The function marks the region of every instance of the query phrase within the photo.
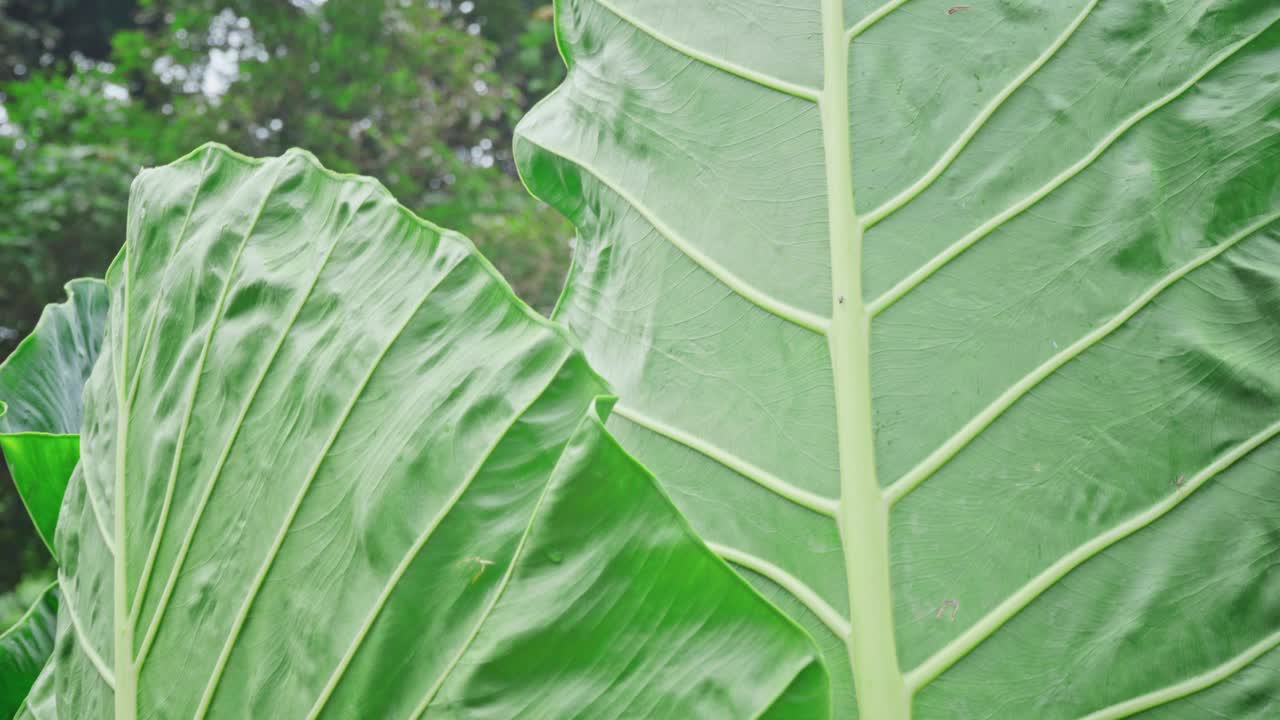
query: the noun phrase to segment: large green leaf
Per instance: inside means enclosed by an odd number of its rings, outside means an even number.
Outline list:
[[[0,718],[13,718],[25,701],[32,686],[45,666],[53,650],[57,616],[58,596],[56,585],[51,585],[13,626],[0,633]]]
[[[78,279],[67,284],[68,300],[47,306],[35,328],[0,366],[0,447],[12,477],[38,532],[51,549],[59,509],[68,480],[78,460],[83,388],[97,358],[107,314],[107,297],[104,282],[94,279]]]
[[[172,165],[145,172],[134,185],[125,254],[107,275],[112,310],[102,356],[86,389],[82,460],[71,480],[58,533],[63,597],[55,676],[57,713],[63,717],[491,717],[825,717],[830,699],[827,677],[807,636],[700,543],[652,480],[603,430],[599,382],[565,331],[525,307],[467,240],[415,218],[372,180],[332,175],[304,152],[256,162],[211,145]]]
[[[838,715],[871,718],[1102,718],[1160,705],[1168,717],[1274,717],[1280,676],[1226,684],[1256,662],[1280,663],[1280,502],[1276,490],[1280,416],[1280,4],[1254,0],[934,0],[686,3],[675,0],[561,0],[557,28],[569,78],[516,130],[518,163],[528,187],[571,217],[581,231],[573,269],[557,310],[621,398],[609,428],[654,472],[705,540],[817,635],[833,670]],[[1190,705],[1166,703],[1212,685]]]
[[[57,666],[53,661],[49,661],[40,672],[31,688],[29,693],[15,715],[13,720],[57,720],[58,716],[57,712],[54,682],[54,672]]]

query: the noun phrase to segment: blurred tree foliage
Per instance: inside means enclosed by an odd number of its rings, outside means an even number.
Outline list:
[[[510,153],[511,129],[521,113],[559,81],[563,70],[554,46],[549,0],[0,0],[0,217],[0,359],[32,328],[44,304],[61,300],[65,281],[83,275],[101,275],[123,241],[129,183],[140,168],[170,162],[206,140],[217,140],[249,155],[279,154],[292,145],[310,149],[330,168],[378,177],[402,202],[430,219],[468,234],[529,302],[546,311],[554,301],[566,264],[571,230],[559,216],[527,195],[515,174]],[[0,477],[0,556],[18,561],[0,563],[0,591],[48,561],[6,477]]]

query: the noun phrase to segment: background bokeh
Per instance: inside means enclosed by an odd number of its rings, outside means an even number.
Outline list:
[[[571,230],[560,216],[528,195],[515,174],[510,151],[511,130],[522,113],[560,81],[564,68],[555,48],[549,0],[0,0],[0,361],[29,333],[45,304],[63,299],[63,284],[74,277],[101,276],[123,242],[129,183],[140,168],[172,161],[207,140],[218,140],[247,155],[277,155],[293,145],[311,150],[330,168],[374,176],[418,214],[469,235],[528,302],[546,312],[554,302],[567,264]],[[0,628],[8,626],[52,577],[49,560],[0,462]]]

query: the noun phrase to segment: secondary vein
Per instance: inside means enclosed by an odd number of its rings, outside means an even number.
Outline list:
[[[613,413],[643,428],[695,451],[724,466],[735,473],[780,497],[819,514],[835,519],[839,505],[838,501],[795,486],[767,471],[703,439],[646,415],[628,406],[620,403],[613,408]]]
[[[882,205],[862,215],[863,230],[868,229],[916,198],[945,172],[968,144],[993,116],[1000,107],[1057,53],[1084,22],[1100,0],[1089,0],[1065,30],[1058,35],[1050,45],[1010,83],[997,94],[990,103],[982,109],[970,124],[927,172],[905,189]]]
[[[317,718],[331,697],[352,660],[366,638],[404,574],[419,555],[436,530],[470,488],[490,458],[508,436],[511,430],[547,392],[570,356],[567,352],[557,364],[557,369],[549,373],[546,383],[524,406],[516,411],[445,503],[442,508],[419,535],[402,557],[387,580],[344,655],[335,667],[323,689],[306,717],[310,720]]]
[[[90,507],[91,513],[93,515],[97,529],[102,539],[104,547],[114,556],[116,552],[116,549],[110,533],[106,530],[106,526],[99,509],[99,502],[96,496],[96,491],[92,490],[92,484],[87,476],[82,475],[80,481],[84,483],[86,494],[86,499]]]
[[[843,640],[848,638],[850,631],[849,621],[845,618],[808,585],[775,564],[746,551],[715,542],[706,542],[708,548],[727,561],[752,571],[770,580],[788,592],[823,622],[837,637]]]
[[[62,583],[62,590],[60,594],[61,604],[71,621],[72,632],[85,655],[92,665],[109,687],[114,691],[116,688],[114,675],[99,653],[91,644],[73,603],[72,597],[74,584]]]
[[[865,17],[849,29],[845,36],[845,42],[850,43],[869,28],[874,25],[907,2],[909,0],[890,0]]]
[[[1189,479],[1173,493],[1141,512],[1086,541],[1057,560],[1012,594],[959,636],[907,674],[907,687],[912,694],[936,678],[978,646],[1049,588],[1074,569],[1118,542],[1155,522],[1179,505],[1200,487],[1242,458],[1280,434],[1280,420],[1266,427],[1229,450]]]
[[[281,170],[277,170],[272,180],[244,234],[226,277],[211,316],[210,323],[195,370],[193,386],[189,395],[184,418],[179,430],[166,492],[166,500],[172,494],[182,457],[190,422],[193,415],[204,368],[223,309],[241,259],[251,237],[278,182]],[[132,657],[132,639],[137,616],[130,606],[126,619],[129,637],[130,674],[136,675],[150,645],[149,639],[163,617],[164,606],[157,609],[144,638],[144,646],[136,658]],[[186,554],[181,550],[171,576],[176,578]],[[199,513],[193,520],[188,531],[188,538],[193,536],[199,521]],[[135,602],[141,599],[135,596]]]
[[[553,483],[560,464],[566,460],[563,452],[551,472],[535,504],[525,528],[513,553],[511,561],[490,601],[483,611],[467,637],[448,664],[409,717],[414,720],[422,717],[458,664],[475,641],[485,624],[505,593],[518,563],[521,559],[532,530]]]
[[[1222,242],[1183,265],[1168,273],[1142,293],[1126,307],[1095,329],[1050,358],[1012,385],[933,452],[885,490],[886,497],[891,504],[898,502],[943,467],[1020,399],[1051,376],[1058,369],[1122,327],[1134,316],[1152,302],[1165,290],[1198,268],[1210,262],[1237,244],[1280,218],[1280,211],[1275,211],[1251,223]]]
[[[1174,684],[1091,713],[1081,720],[1118,720],[1158,706],[1166,704],[1206,689],[1238,673],[1263,656],[1280,645],[1280,632],[1275,632],[1218,666]]]
[[[1042,186],[1013,205],[984,222],[968,234],[950,245],[919,268],[868,304],[868,308],[873,317],[887,309],[976,243],[1047,196],[1094,163],[1108,149],[1138,123],[1184,94],[1210,73],[1267,30],[1263,28],[1232,44],[1177,88],[1135,112],[1107,135],[1083,157]]]
[[[813,88],[783,80],[751,69],[734,62],[703,52],[664,33],[618,8],[611,0],[594,0],[598,4],[623,21],[662,44],[683,55],[708,66],[769,89],[813,102],[817,101],[818,91]]]
[[[795,307],[757,288],[700,250],[680,235],[635,198],[608,180],[588,164],[561,151],[554,152],[525,136],[520,139],[576,165],[631,207],[665,239],[702,269],[747,301],[783,320],[821,335],[826,335],[829,325],[829,319]]]
[[[308,286],[295,306],[277,341],[233,423],[231,432],[206,485],[206,489],[186,535],[175,559],[174,566],[166,580],[153,620],[149,625],[135,662],[140,666],[144,663],[154,637],[153,629],[164,614],[196,527],[203,515],[204,506],[216,485],[245,419],[278,355],[329,262],[336,247],[355,216],[360,204],[370,196],[371,191],[363,196],[341,228],[335,234]],[[177,463],[175,462],[162,504],[157,529],[142,572],[131,622],[135,622],[139,619],[160,543],[166,530],[172,498],[176,485]]]
[[[424,306],[431,295],[457,267],[456,263],[439,276],[396,330],[369,367],[357,388],[347,403],[302,485],[286,515],[266,556],[249,589],[247,596],[234,620],[207,684],[201,701],[193,717],[196,720],[201,720],[207,713],[218,688],[231,653],[249,616],[252,607],[262,587],[309,490],[338,438],[345,428],[356,406],[382,362]]]

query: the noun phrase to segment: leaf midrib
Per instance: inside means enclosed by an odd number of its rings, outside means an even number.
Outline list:
[[[73,632],[93,667],[115,694],[115,718],[132,720],[137,717],[137,681],[162,617],[172,586],[203,509],[202,501],[187,533],[165,592],[147,627],[142,645],[135,657],[132,641],[145,593],[145,581],[134,588],[133,605],[129,600],[129,589],[125,577],[126,566],[123,552],[114,554],[112,631],[114,642],[112,662],[106,662],[80,627],[79,616],[69,601],[65,607],[75,626]],[[317,281],[361,206],[376,194],[389,199],[390,195],[377,181],[358,176],[336,173],[321,166],[315,158],[305,151],[291,150],[280,159],[266,191],[249,221],[222,284],[200,352],[195,382],[189,396],[187,420],[194,408],[203,362],[207,356],[239,265],[261,216],[292,159],[311,164],[334,179],[356,181],[372,189],[354,201],[351,215],[334,234],[332,241],[279,337],[278,342],[247,399],[224,448],[222,460],[229,453],[248,409],[303,307],[311,296]],[[127,531],[124,504],[129,422],[142,370],[140,363],[130,377],[129,365],[132,295],[134,247],[127,242],[117,267],[121,275],[123,314],[115,333],[121,337],[118,351],[110,353],[110,366],[116,401],[115,496],[114,531],[109,533],[103,528],[95,505],[93,509],[108,550],[112,550],[112,536],[122,541]],[[423,293],[415,310],[404,321],[411,322],[428,298],[462,262],[469,258],[477,262],[481,271],[501,280],[496,270],[465,238],[420,219],[400,203],[394,203],[395,209],[441,238],[459,242],[467,248]],[[199,717],[209,710],[224,665],[263,578],[269,570],[278,548],[272,548],[255,581],[255,588],[243,605],[202,696],[195,715]],[[199,180],[170,255],[170,260],[185,236],[193,207],[205,180],[211,158],[221,156],[256,167],[266,167],[272,163],[241,156],[220,145],[211,143],[196,149],[186,157],[206,153]],[[566,343],[566,348],[572,345],[568,331],[526,307],[524,312],[528,320],[552,333]],[[158,305],[167,288],[162,274],[159,299],[153,301],[152,313],[139,319],[146,327],[141,350],[144,354],[154,331]],[[364,393],[362,384],[347,409],[348,413]],[[182,445],[180,440],[175,453],[173,473],[176,474]],[[388,342],[384,355],[404,331],[402,326]],[[277,539],[277,544],[288,528],[292,515],[285,522]],[[92,483],[85,481],[84,486],[93,503]],[[316,461],[316,471],[328,454],[327,448]],[[518,301],[513,291],[503,283],[510,300]],[[331,444],[344,425],[340,421],[330,440]],[[163,530],[163,519],[154,539],[158,543]],[[221,461],[211,476],[216,479],[222,467]],[[370,376],[379,367],[380,357],[369,371]],[[140,202],[138,194],[133,194],[130,202]],[[566,351],[560,365],[571,355]],[[298,501],[305,493],[305,486],[298,496]],[[212,491],[212,480],[205,491]],[[185,421],[181,435],[185,436]],[[141,580],[150,579],[148,573]]]
[[[118,428],[116,455],[115,531],[117,551],[114,556],[114,654],[117,683],[115,695],[116,720],[134,720],[137,715],[137,684],[140,663],[133,656],[135,621],[127,586],[127,537],[125,479],[132,397],[127,391],[124,379],[128,371],[132,274],[131,245],[125,244],[122,344],[119,351],[122,367],[116,379]],[[211,316],[210,324],[195,371],[195,378],[186,416],[180,432],[174,460],[175,477],[206,361],[229,292],[241,259],[252,235],[277,185],[282,170],[278,169],[262,198],[242,238]],[[153,626],[161,622],[158,616],[153,621]]]
[[[879,483],[875,468],[870,367],[870,315],[864,301],[861,278],[863,228],[855,209],[851,144],[848,65],[853,32],[845,30],[842,0],[822,0],[823,84],[819,105],[827,188],[828,226],[832,278],[831,287],[832,317],[827,338],[831,364],[835,406],[840,495],[836,521],[844,553],[849,610],[849,632],[843,637],[854,673],[856,700],[860,716],[869,720],[908,720],[911,702],[898,661],[891,587],[888,534],[889,505]]]
[[[134,661],[139,671],[145,663],[164,617],[173,591],[207,504],[217,484],[246,418],[289,335],[313,293],[332,256],[362,204],[369,199],[371,193],[367,193],[357,202],[353,203],[354,209],[346,222],[334,235],[334,239],[318,265],[305,291],[300,293],[300,297],[240,410],[193,514],[189,526],[177,551],[160,596],[148,624]],[[167,526],[171,500],[182,457],[182,451],[186,423],[177,447],[149,557],[135,594],[132,621],[136,623],[140,616],[154,561]],[[187,418],[193,413],[199,382],[198,377],[188,404]]]
[[[1171,285],[1278,218],[1271,213],[1166,274],[1106,321],[1023,376],[917,465],[883,489],[883,500],[891,506],[947,463],[1001,414],[1062,366],[1121,327]],[[1086,169],[1145,118],[1179,98],[1268,29],[1269,25],[1221,49],[1175,88],[1128,115],[1084,155],[1033,192],[987,220],[879,296],[866,302],[865,309],[873,318],[991,232],[1040,201]],[[850,216],[864,231],[912,201],[939,178],[1007,100],[1052,60],[1097,8],[1098,0],[1088,0],[1053,41],[990,100],[924,175],[860,218],[850,210],[843,221],[830,225],[833,252],[842,241]],[[1151,522],[1189,494],[1182,492],[1071,550],[991,612],[978,624],[991,627],[973,628],[910,672],[903,673],[910,696],[935,677],[937,665],[954,663],[1007,620],[1000,611],[1020,597],[1028,603],[1068,572],[1051,573],[1065,564],[1073,568],[1097,552]],[[726,450],[624,405],[616,411],[624,418],[710,458],[789,501],[824,515],[845,505],[802,490]],[[830,102],[829,79],[841,76],[847,89],[847,63],[831,63],[838,54],[825,53],[823,91],[791,83],[694,48],[627,14],[610,0],[594,0],[598,4],[654,40],[683,55],[757,85],[818,103]],[[638,211],[658,232],[705,270],[721,280],[719,264],[687,251],[693,245],[662,223],[661,219],[585,162],[559,151],[555,153],[578,165]],[[840,283],[833,283],[834,314],[830,322],[804,323],[772,310],[782,302],[757,303],[760,291],[735,276],[727,285],[750,302],[790,322],[816,330],[825,327],[828,337],[849,331],[839,319]],[[857,22],[843,34],[846,44],[908,1],[890,0]],[[810,588],[783,570],[769,564],[786,578],[764,573],[788,589],[803,593]],[[720,555],[736,554],[745,568],[762,559],[733,547],[714,545]],[[835,163],[851,170],[852,154],[826,151],[828,169]],[[1189,488],[1198,487],[1219,471],[1220,458],[1208,467]],[[831,19],[824,2],[824,29],[840,25]],[[850,606],[859,597],[850,572]],[[842,623],[823,621],[840,638]],[[818,598],[816,614],[823,617],[828,606]],[[1239,446],[1252,446],[1266,431]],[[1238,460],[1238,447],[1227,454]],[[860,298],[857,294],[844,293],[845,299]],[[837,125],[824,117],[824,127]],[[816,606],[796,596],[813,611]]]

